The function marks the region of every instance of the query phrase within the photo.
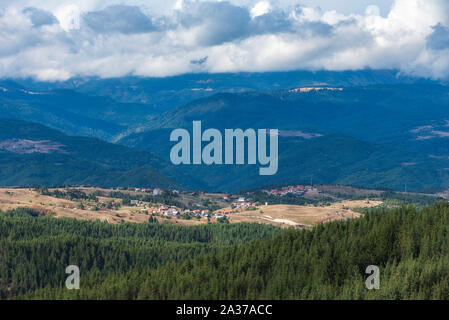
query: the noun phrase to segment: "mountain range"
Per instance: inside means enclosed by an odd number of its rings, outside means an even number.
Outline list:
[[[340,72],[298,72],[247,74],[188,75],[158,79],[123,78],[117,79],[78,79],[57,83],[47,83],[28,80],[0,80],[0,164],[0,185],[21,185],[46,184],[50,185],[87,184],[106,186],[174,187],[220,191],[234,191],[262,185],[302,182],[345,184],[402,190],[431,191],[449,187],[449,89],[446,84],[422,79],[400,77],[395,71],[369,71]],[[169,140],[170,132],[177,127],[191,130],[193,120],[201,120],[204,128],[228,129],[279,128],[279,172],[273,176],[259,176],[257,166],[243,165],[234,166],[172,165],[169,158],[170,149],[174,143]]]
[[[95,138],[74,136],[68,136],[58,131],[39,124],[19,120],[7,119],[0,119],[0,185],[7,186],[26,186],[41,185],[54,186],[77,185],[101,185],[107,187],[137,185],[146,185],[154,187],[177,187],[177,184],[154,169],[164,167],[164,161],[149,152],[136,150],[103,141]]]

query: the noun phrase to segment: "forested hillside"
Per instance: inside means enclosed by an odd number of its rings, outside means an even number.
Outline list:
[[[449,204],[442,202],[419,210],[414,207],[403,207],[391,210],[378,209],[370,211],[361,219],[320,225],[309,231],[289,230],[280,233],[277,229],[255,225],[213,225],[186,229],[154,224],[135,225],[127,224],[113,226],[98,222],[85,222],[38,217],[33,217],[36,213],[21,210],[0,214],[0,255],[9,259],[1,265],[2,296],[11,298],[108,299],[443,299],[449,298]],[[79,264],[81,271],[81,289],[71,291],[63,288],[65,276],[64,269],[67,264]],[[365,268],[371,264],[380,267],[380,289],[371,291],[365,289]]]
[[[46,184],[50,185],[89,184],[105,187],[121,185],[162,187],[175,185],[190,189],[231,192],[267,184],[294,183],[313,180],[322,184],[341,184],[375,188],[380,187],[403,190],[433,192],[449,188],[449,138],[447,108],[449,103],[447,84],[429,81],[394,77],[395,73],[377,71],[332,73],[320,72],[314,75],[306,72],[228,75],[189,75],[160,79],[142,79],[132,78],[101,80],[74,79],[65,83],[38,83],[31,81],[21,81],[21,85],[5,80],[0,82],[0,105],[3,117],[31,120],[60,130],[65,133],[93,136],[119,143],[129,148],[86,137],[65,136],[60,132],[42,127],[26,134],[12,120],[0,121],[0,185],[19,185]],[[275,128],[280,130],[279,169],[275,176],[260,176],[258,166],[173,166],[169,158],[171,146],[170,133],[175,128],[191,129],[193,120],[201,120],[203,129]],[[31,132],[34,139],[50,140],[61,145],[58,150],[68,152],[53,160],[55,153],[47,154],[45,164],[33,154],[10,157],[2,152],[3,147],[23,142],[16,139],[30,139]],[[319,87],[312,79],[324,79]],[[20,161],[24,167],[12,164]],[[49,174],[56,165],[55,174]]]
[[[173,180],[160,173],[158,169],[166,168],[166,173],[172,177],[183,178],[182,173],[178,173],[165,161],[148,151],[134,149],[110,143],[94,138],[66,135],[58,131],[36,123],[10,119],[0,119],[0,186],[22,186],[45,185],[50,186],[83,185],[100,185],[105,187],[128,186],[156,187],[163,188],[180,187]]]
[[[24,208],[20,208],[16,210],[0,213],[0,299],[13,298],[40,288],[49,287],[59,287],[64,284],[66,276],[65,269],[68,265],[78,265],[86,285],[89,278],[102,281],[113,274],[124,275],[131,270],[153,269],[171,263],[177,263],[200,254],[214,252],[222,248],[258,239],[272,236],[281,230],[272,226],[252,224],[223,225],[218,224],[194,227],[182,227],[153,223],[112,225],[105,222],[91,222],[72,219],[58,219],[41,216],[39,212]]]
[[[404,190],[404,186],[413,191],[436,190],[448,187],[449,145],[447,121],[448,87],[440,84],[421,83],[417,84],[378,85],[365,87],[315,88],[293,88],[285,90],[222,93],[196,100],[185,105],[154,116],[146,124],[148,130],[123,137],[119,142],[124,145],[150,150],[169,162],[170,148],[175,144],[169,142],[170,132],[175,128],[192,129],[192,120],[202,120],[202,129],[215,128],[220,130],[240,128],[245,129],[274,128],[279,129],[279,169],[276,175],[260,177],[256,166],[186,166],[181,168],[191,176],[203,177],[201,188],[234,191],[238,188],[248,188],[261,185],[310,181],[311,177],[318,183],[355,185],[374,188],[381,187]]]
[[[264,185],[301,182],[313,180],[316,184],[337,184],[352,185],[371,188],[383,187],[398,190],[404,190],[404,184],[411,191],[436,190],[449,187],[449,171],[442,169],[449,165],[447,157],[431,158],[426,154],[386,144],[365,141],[345,135],[336,134],[306,139],[299,137],[279,136],[279,168],[275,176],[259,176],[259,166],[249,165],[228,166],[224,165],[179,165],[178,169],[189,176],[202,178],[200,183],[196,182],[192,187],[218,191],[235,191]],[[167,143],[170,136],[170,130],[156,130],[156,131],[128,137],[122,143],[139,148],[151,150],[156,153],[164,160],[169,161],[170,149],[174,144]]]
[[[250,73],[246,72],[232,73],[194,73],[161,78],[141,77],[126,77],[103,79],[95,78],[77,77],[61,82],[44,82],[31,79],[15,79],[14,81],[27,88],[38,91],[69,90],[85,94],[111,98],[122,103],[134,103],[143,104],[154,110],[162,112],[182,105],[199,98],[222,92],[238,92],[250,90],[269,90],[275,87],[279,89],[297,86],[312,86],[320,83],[332,86],[365,86],[377,84],[424,83],[431,82],[418,78],[406,76],[397,70],[367,70],[345,71],[336,72],[323,70],[314,72],[306,71],[274,72]],[[7,86],[13,84],[0,82],[0,86]]]

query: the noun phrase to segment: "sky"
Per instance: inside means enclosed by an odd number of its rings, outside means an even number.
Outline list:
[[[103,78],[127,76],[161,77],[193,72],[250,72],[308,70],[322,70],[397,69],[403,74],[434,79],[449,79],[449,1],[445,0],[300,0],[239,0],[222,1],[176,0],[77,0],[0,0],[0,78],[21,78],[30,77],[44,81],[57,81],[79,76],[97,76]]]

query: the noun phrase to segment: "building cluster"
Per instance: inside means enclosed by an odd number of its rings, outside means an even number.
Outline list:
[[[155,195],[161,195],[167,192],[167,191],[157,188],[151,189],[153,188],[147,188],[129,187],[131,188],[127,188],[126,190],[138,192],[149,193]],[[174,194],[178,194],[183,193],[183,194],[188,193],[187,191],[179,192],[181,191],[175,190],[168,190],[168,192],[170,192]],[[115,189],[118,190],[124,190],[126,189],[120,188]]]
[[[148,210],[148,214],[155,214],[167,216],[179,216],[183,214],[185,214],[193,216],[199,216],[210,217],[210,213],[209,210],[191,210],[187,209],[183,210],[175,206],[168,206],[162,205],[156,208],[152,208]]]
[[[296,186],[289,186],[283,187],[278,189],[262,190],[262,192],[270,195],[280,196],[289,195],[287,194],[297,195],[301,196],[302,195],[309,190],[316,190],[313,186],[309,185],[298,185]]]
[[[162,195],[164,192],[165,191],[158,188],[153,188],[155,189],[149,188],[128,188],[128,190],[137,192],[152,193],[154,195]]]
[[[235,194],[222,194],[221,198],[229,203],[229,207],[214,211],[210,211],[205,209],[183,209],[175,206],[161,205],[154,207],[143,201],[139,200],[131,200],[129,205],[133,206],[140,207],[140,211],[149,214],[171,217],[180,218],[186,215],[193,217],[215,218],[219,219],[235,212],[257,209],[257,203],[241,195]],[[130,191],[150,193],[154,195],[161,195],[165,191],[157,188],[152,189],[150,188],[136,188],[126,188]],[[170,190],[165,192],[188,194],[196,196],[206,193],[203,191],[194,191],[196,192],[184,191]],[[192,206],[201,206],[201,203],[191,203]],[[249,196],[253,193],[246,193]]]
[[[166,206],[162,205],[158,207],[150,209],[148,211],[149,214],[156,214],[170,216],[175,216],[180,215],[181,209],[177,208],[179,207],[171,206]]]
[[[234,209],[248,209],[252,207],[254,207],[254,209],[257,205],[256,203],[249,200],[244,197],[239,197],[237,200],[232,203],[231,207]]]

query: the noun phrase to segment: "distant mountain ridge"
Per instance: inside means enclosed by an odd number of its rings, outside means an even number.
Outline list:
[[[255,91],[292,88],[297,87],[323,86],[341,86],[345,87],[362,86],[367,86],[379,84],[388,85],[397,84],[430,83],[435,82],[401,74],[398,70],[372,70],[368,69],[353,71],[298,71],[249,73],[245,72],[235,73],[223,73],[207,74],[203,73],[187,74],[162,78],[127,77],[103,79],[93,77],[75,78],[60,82],[38,82],[31,79],[20,79],[14,80],[22,85],[31,89],[47,91],[59,89],[68,89],[83,93],[109,97],[121,102],[127,103],[131,102],[138,103],[152,104],[159,107],[164,111],[184,104],[199,98],[222,92],[232,92]]]
[[[422,79],[402,77],[395,71],[379,70],[340,72],[294,72],[250,74],[195,74],[159,79],[146,79],[133,77],[116,79],[73,79],[65,82],[47,83],[24,80],[0,80],[0,109],[2,117],[37,122],[46,125],[32,130],[23,124],[0,122],[0,154],[6,167],[0,175],[0,183],[43,181],[54,183],[96,183],[105,185],[143,183],[147,179],[160,180],[162,185],[181,185],[186,188],[219,191],[234,191],[261,185],[313,180],[317,183],[335,183],[374,187],[384,187],[402,190],[406,184],[409,190],[431,190],[449,187],[449,89],[446,85]],[[173,128],[185,128],[191,130],[193,120],[201,120],[204,128],[230,129],[241,128],[276,128],[280,130],[279,173],[272,177],[260,177],[255,166],[173,166],[168,156],[172,145],[168,136]],[[51,179],[50,163],[68,166],[58,171],[57,179]],[[22,167],[11,165],[13,161],[33,164]],[[39,168],[39,161],[45,162],[45,151],[49,160]],[[102,140],[117,142],[121,145],[107,143]]]
[[[280,137],[278,174],[272,177],[260,177],[253,167],[199,166],[184,166],[183,170],[191,176],[202,176],[207,188],[221,188],[225,190],[251,187],[258,184],[305,181],[313,177],[317,183],[335,183],[374,187],[385,187],[401,190],[407,185],[409,190],[418,190],[448,187],[449,149],[449,128],[445,129],[445,117],[449,118],[449,88],[438,84],[400,84],[387,86],[351,87],[340,90],[278,90],[262,92],[222,93],[200,99],[152,117],[148,123],[146,131],[122,138],[119,142],[126,145],[151,150],[167,160],[170,151],[169,134],[173,128],[191,129],[192,121],[201,119],[203,128],[216,128],[222,130],[229,128],[277,128],[284,132],[301,132],[302,136],[285,134]],[[432,138],[420,140],[415,128],[429,127],[429,122],[435,130]]]
[[[150,106],[136,103],[120,103],[108,97],[95,96],[66,89],[58,89],[46,91],[38,91],[23,87],[11,81],[0,81],[0,108],[3,117],[12,118],[42,123],[69,134],[95,137],[110,141],[114,136],[126,131],[136,123],[145,121],[146,117],[158,112]]]
[[[179,187],[179,185],[156,171],[154,167],[165,167],[165,162],[147,151],[135,150],[101,141],[93,138],[67,136],[62,133],[39,124],[11,119],[0,119],[0,185],[7,186],[22,186],[45,185],[51,186],[88,184],[109,187],[122,186]]]
[[[150,119],[159,114],[190,103],[199,99],[222,93],[235,93],[253,91],[270,91],[274,89],[289,89],[301,87],[332,86],[343,87],[408,84],[427,84],[436,82],[417,78],[402,76],[398,70],[361,70],[340,72],[320,71],[313,72],[305,71],[254,73],[192,74],[162,78],[149,78],[129,77],[105,79],[89,78],[76,78],[61,82],[41,82],[30,79],[0,80],[0,109],[3,117],[14,118],[41,123],[69,134],[95,137],[110,141],[115,141],[124,136],[145,130]]]

